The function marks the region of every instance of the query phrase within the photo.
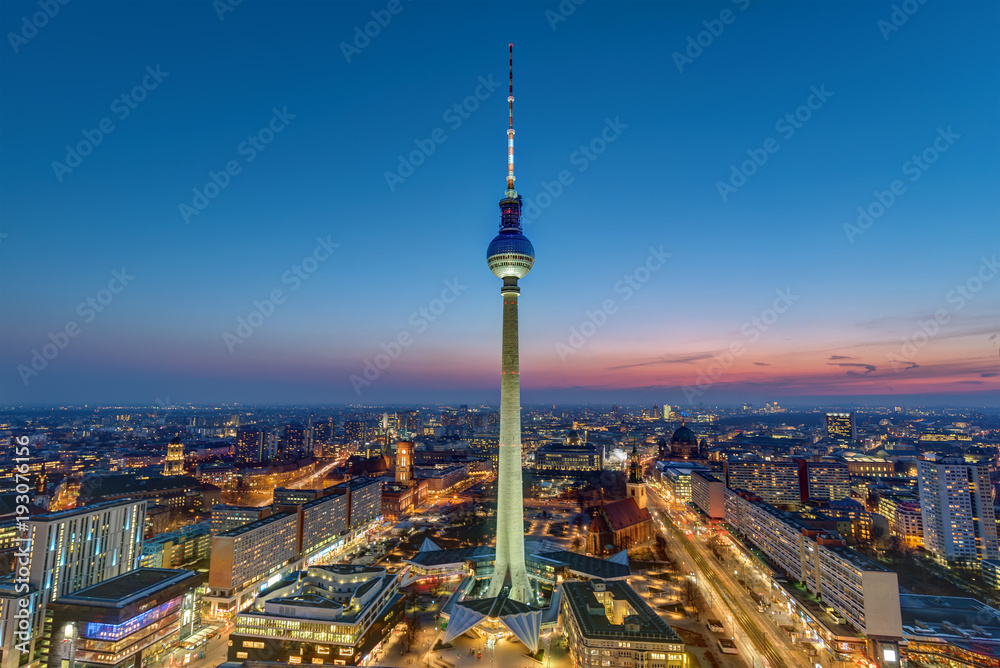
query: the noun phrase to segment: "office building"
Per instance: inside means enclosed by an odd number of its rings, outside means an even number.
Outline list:
[[[272,577],[280,577],[281,572],[298,558],[298,514],[293,512],[280,512],[249,524],[214,536],[212,542],[212,555],[208,581],[210,593],[203,598],[210,607],[209,617],[213,619],[228,619],[232,615],[250,605],[261,584]]]
[[[854,411],[847,413],[825,413],[826,427],[828,436],[834,439],[846,442],[854,442],[857,438],[855,415]]]
[[[882,647],[894,647],[902,635],[900,616],[898,579],[895,572],[845,547],[839,536],[806,524],[792,514],[778,509],[746,491],[725,489],[725,520],[732,528],[765,554],[770,561],[790,577],[800,582],[814,595],[818,595],[857,631],[864,634],[879,647],[868,646],[869,656]]]
[[[358,665],[369,658],[372,649],[382,641],[402,617],[404,597],[399,591],[399,574],[391,575],[381,568],[350,565],[311,566],[285,576],[262,591],[253,606],[234,618],[235,627],[230,637],[228,661],[269,661],[293,664]]]
[[[557,474],[600,471],[602,466],[600,452],[596,446],[587,443],[573,442],[568,443],[554,442],[539,447],[535,452],[535,470],[540,473],[552,472]]]
[[[850,494],[850,477],[847,464],[839,461],[825,460],[816,461],[798,460],[801,501],[809,500],[830,502],[848,498]]]
[[[106,502],[70,510],[31,516],[27,522],[30,544],[27,568],[29,586],[36,596],[30,621],[31,634],[29,651],[32,656],[47,658],[48,645],[42,642],[43,628],[49,604],[59,598],[100,583],[139,567],[147,503],[144,499]],[[13,668],[21,656],[5,647],[2,668]]]
[[[271,507],[243,506],[224,504],[215,504],[211,510],[211,534],[215,535],[226,532],[261,519],[271,514]]]
[[[891,477],[895,476],[895,464],[891,461],[883,459],[868,457],[860,457],[847,460],[848,472],[851,477],[873,478],[884,477]]]
[[[46,622],[44,635],[48,643],[47,668],[64,668],[74,666],[89,668],[138,668],[169,664],[171,650],[176,649],[181,635],[192,633],[197,613],[195,591],[201,579],[197,573],[185,570],[155,569],[140,568],[61,597],[48,606],[52,617]]]
[[[880,493],[878,504],[878,514],[885,518],[888,523],[891,533],[899,538],[905,545],[915,548],[923,546],[923,524],[921,508],[918,498],[911,495],[904,495]]]
[[[43,600],[51,601],[139,567],[147,501],[126,500],[105,502],[71,510],[32,516],[28,520],[31,554],[29,561],[29,582],[43,592]]]
[[[986,464],[966,464],[963,458],[955,457],[934,461],[919,461],[918,466],[918,486],[922,518],[924,546],[938,561],[973,563],[977,566],[982,559],[1000,559],[989,469]]]
[[[306,429],[300,424],[285,425],[281,440],[281,455],[287,459],[297,459],[314,456],[311,451],[307,451],[306,434]]]
[[[272,502],[274,506],[297,506],[319,498],[322,494],[322,490],[312,489],[304,489],[279,487],[274,490]]]
[[[259,428],[248,426],[244,426],[237,429],[237,438],[235,452],[235,457],[238,462],[249,463],[263,462],[269,459],[265,446],[267,438],[265,432]]]
[[[348,522],[352,531],[360,530],[376,520],[381,516],[381,490],[382,482],[376,478],[358,477],[339,484],[328,490],[333,493],[349,493]]]
[[[957,668],[992,667],[1000,665],[1000,611],[974,598],[966,597],[923,596],[911,594],[902,594],[900,599],[908,665]]]
[[[211,542],[210,526],[207,522],[187,526],[176,531],[158,534],[144,541],[142,547],[141,566],[145,568],[163,568],[168,569],[181,568],[210,558]]]
[[[711,520],[715,521],[723,519],[725,515],[724,494],[725,484],[719,479],[707,472],[701,471],[692,471],[690,475],[691,501],[704,514]]]
[[[688,664],[685,654],[685,645],[676,632],[625,582],[616,581],[592,580],[588,582],[564,582],[561,613],[568,649],[575,668],[685,668]]]
[[[414,486],[406,486],[394,483],[391,483],[384,486],[382,492],[382,512],[386,520],[395,522],[413,509],[416,490]]]
[[[981,563],[982,574],[987,586],[993,589],[1000,589],[1000,560],[984,559]]]
[[[728,461],[726,465],[727,477],[727,486],[732,489],[740,489],[748,491],[762,498],[765,502],[784,508],[797,508],[801,501],[798,465],[795,461],[783,460],[768,460],[754,458],[750,459]]]
[[[370,422],[366,420],[348,420],[344,422],[345,436],[348,441],[354,443],[366,443],[374,434],[374,430]]]
[[[321,556],[331,547],[335,548],[350,528],[348,521],[349,512],[348,507],[349,495],[345,493],[333,493],[302,504],[299,511],[301,518],[300,550],[303,557],[316,559]]]

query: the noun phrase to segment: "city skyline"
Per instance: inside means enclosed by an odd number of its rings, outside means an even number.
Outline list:
[[[3,192],[0,405],[270,403],[274,404],[497,403],[497,317],[486,296],[496,289],[479,256],[492,225],[505,110],[502,49],[517,43],[521,63],[518,190],[525,198],[525,230],[545,258],[522,305],[522,395],[525,403],[613,403],[849,405],[996,405],[1000,383],[996,265],[997,85],[989,3],[924,4],[900,23],[889,3],[809,4],[726,2],[579,6],[568,16],[549,3],[453,4],[273,4],[69,5],[24,41],[14,40],[4,61]],[[0,24],[16,35],[36,3],[3,3]],[[65,147],[97,143],[77,164]]]

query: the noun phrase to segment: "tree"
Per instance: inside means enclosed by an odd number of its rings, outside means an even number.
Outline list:
[[[408,652],[410,648],[415,642],[418,634],[421,628],[420,615],[415,613],[408,618],[405,635],[406,643],[406,651]]]

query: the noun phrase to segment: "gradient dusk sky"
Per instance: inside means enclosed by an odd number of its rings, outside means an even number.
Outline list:
[[[521,283],[521,365],[524,402],[793,403],[874,401],[996,405],[1000,383],[1000,39],[1000,4],[992,1],[727,2],[321,2],[206,0],[146,2],[5,2],[0,5],[0,151],[0,404],[498,402],[502,284],[484,262],[505,185],[507,44],[514,42],[517,187],[528,205],[525,232],[536,248],[536,267]],[[277,289],[281,300],[261,318],[250,314]]]

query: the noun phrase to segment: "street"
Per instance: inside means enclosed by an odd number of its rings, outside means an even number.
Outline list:
[[[657,522],[657,527],[668,541],[674,555],[679,558],[686,568],[694,573],[699,585],[716,615],[727,623],[727,628],[747,662],[752,665],[762,665],[768,668],[789,668],[794,667],[813,668],[811,663],[806,661],[801,651],[773,627],[766,614],[758,612],[756,604],[743,588],[731,578],[728,572],[712,562],[711,552],[692,536],[688,537],[671,519],[665,502],[655,488],[650,485],[649,492],[650,506],[660,512],[663,522]]]

